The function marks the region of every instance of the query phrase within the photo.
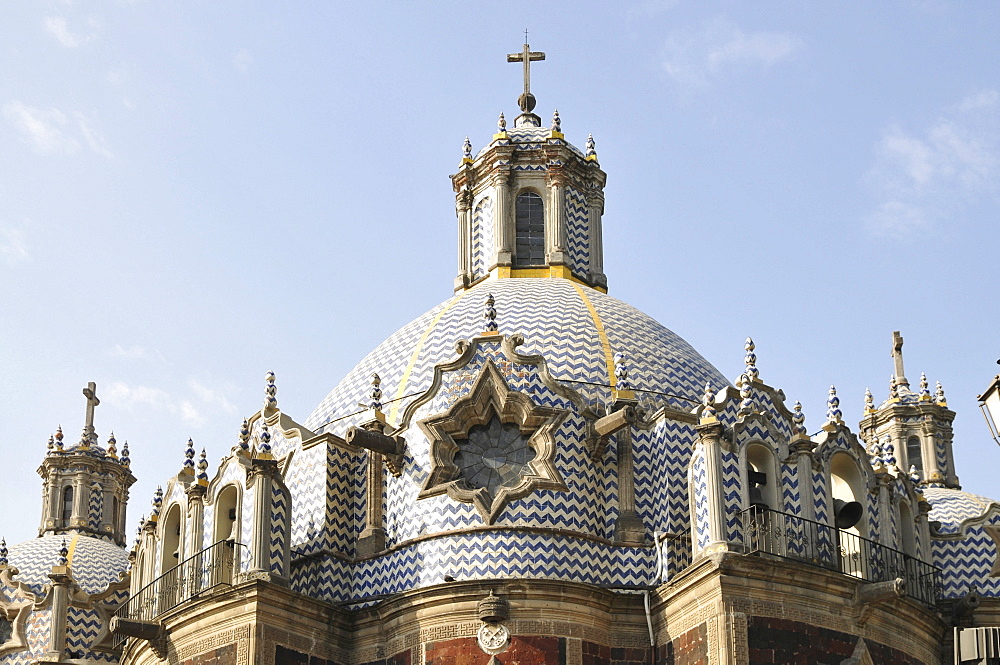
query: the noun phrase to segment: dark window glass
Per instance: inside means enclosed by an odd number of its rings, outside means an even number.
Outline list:
[[[63,498],[63,510],[62,517],[63,521],[67,522],[72,518],[73,496],[73,491],[72,487],[68,486],[64,489]]]
[[[502,422],[494,415],[486,425],[475,426],[470,429],[467,440],[458,440],[459,451],[455,454],[455,463],[459,468],[462,477],[474,488],[486,488],[492,496],[500,486],[513,487],[520,482],[522,469],[535,457],[535,453],[516,424]]]
[[[917,471],[922,472],[922,455],[920,439],[918,437],[914,436],[908,439],[906,444],[907,458],[907,463],[916,467]]]
[[[517,196],[515,206],[515,253],[513,261],[515,267],[540,266],[545,265],[544,218],[544,210],[542,198],[533,192],[526,192]]]

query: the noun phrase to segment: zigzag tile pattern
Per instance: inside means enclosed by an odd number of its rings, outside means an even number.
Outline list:
[[[249,570],[251,565],[251,547],[248,546],[253,542],[254,504],[258,485],[255,484],[245,488],[242,494],[242,503],[240,511],[241,522],[240,527],[240,542],[247,546],[239,548],[240,554],[240,571],[245,572]]]
[[[721,454],[721,465],[724,499],[727,540],[731,542],[737,542],[741,539],[740,522],[740,514],[743,508],[741,482],[742,473],[738,454],[724,451]]]
[[[571,187],[565,187],[566,238],[569,266],[572,273],[584,279],[589,275],[590,259],[590,247],[591,243],[589,225],[589,210],[583,193]]]
[[[68,650],[82,654],[88,659],[97,659],[90,649],[102,627],[102,623],[97,610],[70,606],[67,611],[67,621],[66,632]]]
[[[635,457],[636,485],[649,486],[655,508],[649,518],[648,526],[655,531],[678,534],[688,531],[690,526],[687,472],[695,437],[695,432],[692,425],[665,418],[657,422],[651,431],[642,433],[636,440]]]
[[[1000,506],[1000,502],[989,498],[958,490],[940,487],[924,487],[924,493],[925,497],[931,505],[931,510],[928,516],[929,521],[938,521],[941,525],[938,533],[947,534],[960,534],[962,522],[982,516],[993,507]]]
[[[997,556],[997,548],[995,542],[979,525],[968,528],[961,539],[932,539],[932,562],[941,569],[939,576],[940,598],[955,598],[965,595],[970,589],[975,588],[984,596],[996,598],[1000,596],[1000,578],[989,576]],[[987,523],[995,525],[1000,524],[1000,513],[995,508]]]
[[[491,258],[494,254],[493,245],[494,224],[493,217],[493,203],[491,197],[484,197],[475,204],[472,217],[471,240],[472,244],[471,263],[473,278],[477,279],[487,275]]]
[[[286,572],[284,566],[284,553],[288,535],[288,505],[291,498],[286,494],[286,490],[277,483],[273,483],[271,490],[271,526],[269,538],[269,567],[271,572],[279,576],[284,576]]]
[[[10,654],[14,657],[9,662],[24,665],[28,663],[36,662],[38,658],[48,651],[48,645],[51,632],[51,609],[34,610],[29,617],[26,628],[26,634],[29,650]]]
[[[783,510],[787,513],[802,516],[802,508],[798,468],[797,464],[781,464],[781,499]]]
[[[827,477],[823,471],[813,471],[811,481],[814,505],[814,520],[823,524],[831,524],[827,492]],[[817,540],[819,544],[818,550],[825,563],[832,564],[833,543],[830,538],[830,531],[826,529],[819,529]]]
[[[94,530],[99,530],[102,517],[103,498],[100,485],[94,481],[89,489],[88,514],[88,527]]]
[[[706,547],[710,541],[711,536],[709,522],[709,503],[706,467],[703,449],[696,449],[693,455],[690,470],[689,483],[692,489],[694,500],[695,522],[694,526],[697,532],[697,541],[699,549]]]
[[[70,566],[73,579],[85,593],[96,594],[106,589],[110,583],[118,581],[119,572],[124,572],[128,567],[127,553],[122,549],[104,540],[83,535],[44,535],[10,547],[8,559],[10,564],[20,571],[14,579],[29,585],[33,593],[40,594],[43,586],[50,582],[47,576],[55,564],[64,538],[67,544],[73,551]]]

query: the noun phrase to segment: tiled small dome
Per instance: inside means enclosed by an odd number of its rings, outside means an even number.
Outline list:
[[[127,555],[124,549],[104,540],[80,534],[56,534],[43,536],[14,545],[9,548],[8,560],[10,565],[18,569],[18,575],[13,579],[29,585],[34,593],[40,594],[44,585],[50,583],[48,575],[58,559],[60,550],[65,541],[68,551],[68,563],[74,580],[88,595],[103,592],[112,583],[119,581],[119,573],[127,571],[128,565]]]

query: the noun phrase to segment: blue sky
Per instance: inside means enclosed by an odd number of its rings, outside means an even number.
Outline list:
[[[136,476],[127,522],[134,526],[157,484],[179,469],[188,436],[215,462],[236,442],[240,421],[262,405],[265,371],[276,371],[280,408],[302,421],[358,359],[398,327],[449,296],[456,265],[453,197],[447,176],[456,170],[466,134],[477,151],[493,134],[499,110],[514,118],[521,73],[504,55],[520,49],[524,29],[547,60],[532,67],[532,87],[543,119],[558,107],[566,137],[580,147],[592,132],[607,179],[604,256],[611,294],[635,305],[681,335],[730,378],[741,372],[744,338],[754,337],[762,379],[803,403],[810,432],[820,428],[828,386],[836,384],[847,421],[856,427],[867,386],[882,400],[888,393],[890,334],[902,330],[908,377],[941,381],[954,410],[958,472],[967,490],[995,496],[1000,450],[988,436],[974,399],[998,369],[998,211],[1000,207],[1000,47],[995,37],[1000,4],[901,2],[842,4],[783,2],[362,3],[48,2],[5,3],[0,14],[0,358],[4,371],[5,481],[0,483],[1,535],[13,543],[35,535],[40,507],[36,467],[57,424],[75,441],[84,420],[83,385],[98,383],[97,430],[130,442]]]

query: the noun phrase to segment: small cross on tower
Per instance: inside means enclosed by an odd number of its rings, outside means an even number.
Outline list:
[[[507,55],[507,62],[523,62],[524,92],[518,99],[518,103],[523,113],[530,113],[535,106],[535,98],[530,92],[530,62],[545,60],[545,52],[531,52],[527,40],[527,29],[525,32],[525,41],[522,52]]]
[[[94,413],[94,408],[101,403],[96,394],[96,382],[89,382],[86,388],[83,389],[83,394],[87,399],[87,403],[85,424],[83,432],[83,439],[88,442],[94,438],[95,432],[93,425]]]
[[[897,385],[908,386],[908,382],[905,377],[902,352],[903,343],[903,339],[899,331],[894,331],[892,336],[893,342],[892,351],[892,355],[894,362],[894,368],[895,380]]]

